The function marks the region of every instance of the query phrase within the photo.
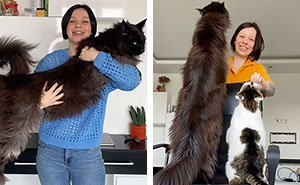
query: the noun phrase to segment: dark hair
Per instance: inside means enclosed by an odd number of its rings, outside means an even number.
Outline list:
[[[90,20],[91,28],[91,33],[90,37],[94,37],[96,33],[97,29],[97,21],[94,14],[90,8],[89,6],[82,4],[75,4],[67,10],[67,11],[63,17],[61,25],[62,29],[62,35],[64,39],[68,39],[67,30],[67,26],[74,10],[81,8],[85,9],[87,12]]]
[[[230,44],[232,49],[234,53],[235,51],[235,41],[238,34],[242,29],[247,28],[251,28],[251,27],[255,29],[256,31],[256,35],[255,42],[253,50],[249,55],[248,57],[252,60],[257,61],[260,57],[260,55],[264,48],[264,42],[260,29],[256,23],[252,22],[244,22],[246,23],[242,23],[236,30],[233,36],[232,36]]]

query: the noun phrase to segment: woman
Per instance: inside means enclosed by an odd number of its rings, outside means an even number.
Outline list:
[[[259,84],[265,96],[273,96],[275,92],[275,88],[273,83],[266,70],[262,64],[256,62],[259,58],[261,53],[264,48],[264,41],[260,29],[256,23],[245,22],[240,25],[236,30],[231,40],[231,45],[234,55],[229,58],[229,66],[230,68],[227,80],[227,83],[235,83],[248,81],[252,81]]]
[[[264,41],[260,29],[256,23],[245,22],[240,25],[236,30],[231,39],[231,47],[233,52],[233,56],[229,58],[229,73],[227,79],[227,84],[236,83],[242,83],[248,81],[252,81],[259,84],[264,95],[267,96],[273,96],[275,92],[275,88],[272,81],[263,65],[257,62],[264,47]],[[231,115],[228,118],[228,115],[223,115],[223,132],[219,144],[217,158],[218,156],[215,175],[210,181],[211,184],[229,184],[225,174],[225,166],[227,159],[228,146],[225,138],[227,130],[230,125]]]
[[[138,70],[135,66],[129,65],[121,65],[115,60],[108,53],[100,52],[93,48],[84,48],[81,52],[80,59],[88,61],[93,61],[94,66],[102,73],[110,78],[110,82],[105,86],[103,98],[99,100],[96,106],[87,109],[80,115],[55,121],[43,120],[40,130],[40,138],[37,159],[37,168],[39,177],[42,185],[69,185],[71,181],[73,185],[105,185],[105,171],[100,146],[103,130],[103,125],[108,94],[114,90],[119,89],[129,91],[137,87],[140,81],[140,75]],[[97,23],[94,15],[88,6],[78,4],[73,6],[67,11],[62,20],[62,30],[63,38],[69,40],[69,48],[55,51],[43,58],[37,67],[36,72],[52,69],[61,65],[77,53],[77,47],[80,41],[88,37],[94,37],[96,32]],[[59,93],[63,87],[55,88],[59,85],[55,84],[49,91],[43,91],[43,97],[41,101],[41,108],[62,103],[64,102],[58,100],[64,95]]]

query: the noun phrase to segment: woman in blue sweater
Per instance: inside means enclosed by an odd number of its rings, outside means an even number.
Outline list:
[[[110,82],[104,88],[104,94],[102,99],[96,105],[85,110],[78,116],[52,121],[44,120],[39,131],[40,137],[37,159],[37,168],[40,180],[43,185],[70,185],[70,181],[74,185],[105,185],[105,171],[100,146],[103,130],[103,125],[107,101],[109,93],[117,89],[128,91],[132,90],[138,86],[140,82],[140,75],[138,69],[132,65],[121,65],[107,53],[100,52],[93,48],[84,48],[81,53],[80,58],[87,61],[93,61],[94,66],[102,73],[110,78]],[[88,37],[94,37],[96,33],[97,22],[95,17],[91,10],[87,5],[78,5],[71,6],[62,19],[62,30],[63,38],[69,40],[69,47],[65,49],[54,51],[43,58],[35,70],[37,72],[49,70],[57,67],[63,64],[76,54],[78,45],[80,41]],[[62,103],[59,99],[64,95],[62,94],[58,95],[60,91],[63,87],[62,86],[55,90],[57,83],[48,91],[43,90],[43,97],[41,101],[41,108]]]

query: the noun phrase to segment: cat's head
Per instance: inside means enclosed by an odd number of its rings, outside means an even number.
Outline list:
[[[236,99],[237,99],[242,102],[245,108],[252,112],[256,112],[257,109],[260,102],[261,101],[265,98],[264,97],[257,83],[249,82],[245,82],[238,93],[236,95]]]
[[[127,51],[130,56],[137,56],[141,54],[145,51],[145,41],[146,39],[143,30],[143,28],[147,19],[145,19],[140,22],[136,24],[132,24],[127,21],[122,20],[121,26],[122,38],[126,41],[127,47],[129,47]]]
[[[258,132],[257,131],[247,127],[243,129],[240,138],[241,143],[249,143],[254,141],[255,142],[259,142],[261,138]]]
[[[222,3],[217,2],[213,2],[201,9],[198,8],[199,12],[200,12],[201,16],[205,16],[207,13],[216,12],[221,14],[227,17],[228,18],[229,18],[229,14],[226,8],[225,7],[224,2]]]

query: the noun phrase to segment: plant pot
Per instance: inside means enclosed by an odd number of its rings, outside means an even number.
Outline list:
[[[146,136],[146,124],[140,126],[136,126],[131,123],[130,125],[131,133],[131,137],[134,138],[139,138],[141,140],[145,140]]]

